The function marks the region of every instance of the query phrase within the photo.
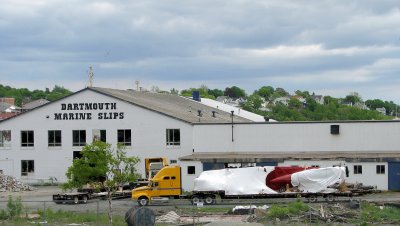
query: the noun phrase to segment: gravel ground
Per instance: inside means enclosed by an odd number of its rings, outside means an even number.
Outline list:
[[[27,212],[50,208],[54,211],[59,209],[67,211],[74,211],[85,212],[89,210],[103,214],[107,213],[108,207],[108,202],[105,200],[90,200],[85,204],[55,204],[52,200],[52,195],[58,193],[62,193],[62,190],[56,186],[44,186],[42,187],[38,187],[33,191],[11,192],[0,192],[0,209],[6,208],[8,196],[17,197],[21,197],[24,206]],[[155,213],[158,216],[166,214],[171,211],[174,211],[180,215],[182,219],[187,218],[186,220],[190,222],[194,215],[198,221],[205,222],[212,222],[206,225],[212,226],[215,225],[227,225],[232,226],[249,225],[261,225],[256,223],[246,223],[240,222],[244,219],[243,216],[231,215],[223,215],[223,213],[207,214],[197,213],[196,207],[191,206],[189,200],[172,200],[172,201],[149,206]],[[243,200],[224,201],[224,202],[214,206],[220,208],[226,208],[233,207],[237,205],[249,205],[254,204],[258,206],[265,205],[270,205],[276,203],[284,203],[291,202],[295,199],[280,199]],[[400,205],[400,192],[382,192],[384,193],[370,194],[354,198],[371,202],[384,203],[396,203]],[[138,205],[129,198],[127,199],[113,200],[113,209],[115,214],[123,215],[131,208]],[[182,213],[182,209],[186,209],[186,213]]]

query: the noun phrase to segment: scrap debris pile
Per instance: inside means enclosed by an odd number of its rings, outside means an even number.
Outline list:
[[[34,188],[30,186],[23,183],[17,179],[13,177],[5,175],[0,174],[0,192],[11,191],[15,192],[24,191],[30,191],[34,190]]]

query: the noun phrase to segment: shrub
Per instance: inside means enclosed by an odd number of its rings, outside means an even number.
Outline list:
[[[8,215],[6,211],[2,209],[1,211],[0,209],[0,220],[7,220],[8,219]]]
[[[302,212],[308,211],[309,208],[308,205],[307,205],[301,201],[299,200],[297,200],[294,202],[289,203],[288,208],[289,212],[292,214],[296,214],[296,215],[301,213]]]
[[[15,200],[13,200],[12,196],[9,196],[7,203],[7,207],[6,210],[1,210],[0,213],[0,219],[2,220],[13,219],[17,218],[21,215],[23,206],[21,200],[21,198],[19,197]]]
[[[268,216],[271,218],[278,218],[280,219],[285,218],[287,217],[289,213],[289,208],[280,206],[274,205],[270,207],[268,211]]]

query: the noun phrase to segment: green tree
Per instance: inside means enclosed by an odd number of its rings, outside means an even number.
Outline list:
[[[289,94],[285,89],[281,88],[276,88],[274,94],[278,95],[278,97],[290,96],[289,95]]]
[[[302,91],[299,90],[295,91],[295,94],[300,96],[304,98],[306,98],[311,97],[310,93],[307,91]]]
[[[266,100],[269,100],[272,95],[274,92],[274,88],[271,86],[264,86],[262,87],[258,90],[255,91],[255,93],[262,97]]]
[[[236,86],[231,86],[233,87],[227,87],[224,92],[224,95],[227,96],[232,97],[230,98],[235,98],[246,97],[246,94],[244,90]]]
[[[300,109],[303,105],[303,103],[299,100],[295,98],[291,98],[288,102],[288,104],[289,108],[296,109]]]
[[[224,94],[224,92],[222,90],[218,89],[211,89],[213,90],[208,90],[208,92],[209,94],[214,96],[216,98],[220,96],[223,96]]]
[[[343,101],[347,103],[352,103],[350,104],[355,105],[357,103],[362,102],[362,99],[360,95],[356,92],[353,92],[351,93],[345,97]]]
[[[243,109],[249,111],[254,112],[259,110],[262,105],[263,101],[262,97],[256,94],[253,94],[248,97],[246,102],[243,107]]]
[[[116,149],[111,148],[110,144],[98,141],[88,145],[84,146],[81,152],[82,157],[73,160],[73,164],[69,167],[66,173],[68,180],[61,186],[65,189],[80,188],[87,184],[98,184],[100,180],[107,193],[107,197],[109,205],[108,218],[109,216],[109,224],[112,225],[112,195],[119,187],[128,182],[136,181],[139,177],[136,169],[136,165],[139,161],[139,157],[127,157],[123,146],[117,145]]]

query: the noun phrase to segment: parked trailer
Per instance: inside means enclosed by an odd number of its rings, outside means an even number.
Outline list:
[[[206,205],[211,205],[215,204],[219,197],[221,200],[244,199],[263,199],[286,198],[306,198],[310,202],[316,202],[320,198],[324,198],[327,202],[331,202],[335,201],[339,197],[347,197],[351,198],[354,196],[358,196],[363,194],[361,193],[354,193],[350,191],[345,192],[341,192],[321,193],[322,192],[315,193],[293,192],[287,192],[272,194],[262,194],[240,195],[225,195],[224,191],[210,192],[200,192],[198,191],[184,198],[190,198],[192,204],[200,203],[204,203]]]
[[[79,189],[77,192],[53,194],[53,201],[58,204],[72,204],[87,203],[89,199],[90,200],[95,199],[106,199],[107,197],[107,192],[103,191],[99,192],[96,192],[95,189]],[[131,190],[122,190],[120,191],[116,191],[112,193],[112,199],[129,198],[131,195]]]

